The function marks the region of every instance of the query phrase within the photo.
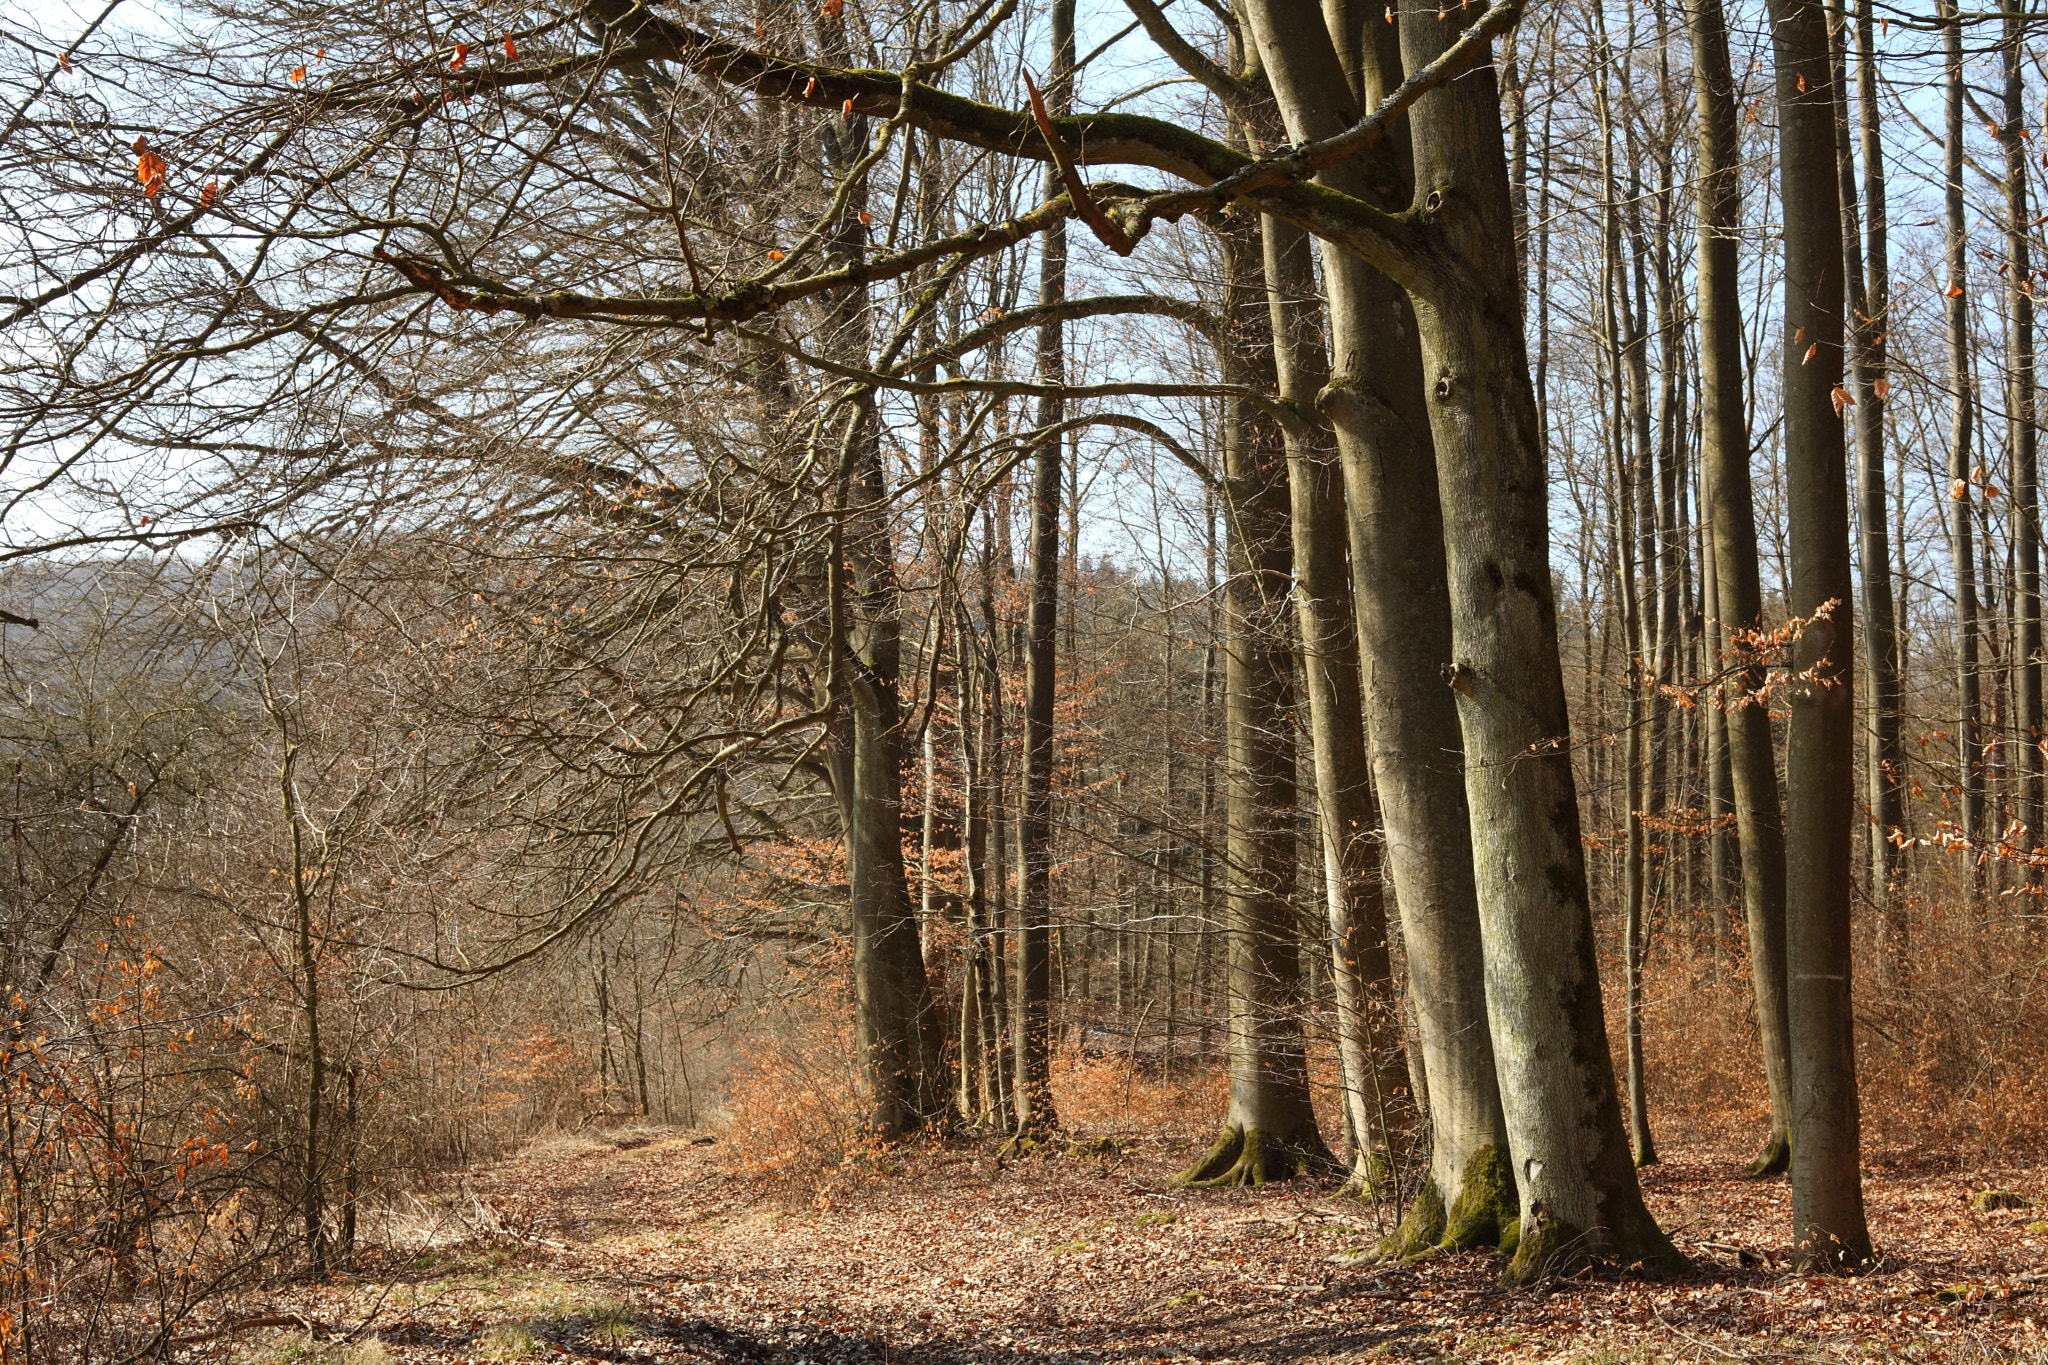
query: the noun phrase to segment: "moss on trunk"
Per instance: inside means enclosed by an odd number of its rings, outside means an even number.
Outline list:
[[[1688,1273],[1691,1265],[1649,1218],[1618,1233],[1608,1229],[1585,1230],[1566,1220],[1545,1216],[1539,1200],[1529,1221],[1516,1223],[1514,1252],[1501,1283],[1510,1288],[1550,1277],[1571,1274],[1599,1262],[1634,1278],[1660,1280]]]
[[[1763,1151],[1744,1168],[1744,1175],[1755,1180],[1785,1173],[1790,1168],[1791,1152],[1789,1139],[1783,1134],[1775,1132],[1769,1138]]]
[[[1463,1250],[1501,1243],[1506,1225],[1519,1215],[1519,1194],[1507,1153],[1491,1145],[1478,1151],[1466,1165],[1463,1185],[1448,1214],[1440,1245],[1447,1250]]]
[[[1434,1250],[1442,1239],[1446,1224],[1446,1212],[1440,1191],[1434,1177],[1428,1178],[1396,1230],[1380,1242],[1376,1249],[1377,1257],[1387,1260],[1410,1260]]]

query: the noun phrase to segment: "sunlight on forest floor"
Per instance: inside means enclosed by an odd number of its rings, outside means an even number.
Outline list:
[[[1652,1208],[1697,1265],[1695,1276],[1666,1284],[1566,1280],[1511,1294],[1494,1286],[1499,1264],[1484,1252],[1389,1267],[1357,1254],[1374,1241],[1372,1211],[1309,1189],[1195,1193],[1167,1188],[1191,1144],[1154,1142],[1117,1156],[996,1163],[994,1143],[955,1143],[886,1156],[808,1199],[722,1172],[720,1145],[677,1133],[554,1141],[480,1174],[450,1203],[494,1226],[457,1245],[392,1247],[352,1277],[235,1306],[235,1318],[295,1311],[321,1331],[244,1330],[227,1358],[245,1365],[324,1361],[337,1365],[545,1360],[899,1363],[979,1361],[1035,1365],[1085,1361],[1550,1360],[1618,1365],[1626,1361],[2033,1361],[2048,1358],[2048,1230],[2037,1208],[1972,1209],[1971,1195],[1998,1189],[2048,1203],[2048,1166],[1977,1169],[1879,1156],[1866,1173],[1872,1225],[1886,1258],[1877,1273],[1852,1282],[1794,1275],[1785,1268],[1786,1184],[1737,1179],[1741,1151],[1666,1138],[1667,1160],[1643,1173]]]

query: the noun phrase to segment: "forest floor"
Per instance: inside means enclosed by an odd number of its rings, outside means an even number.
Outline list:
[[[392,1247],[351,1276],[237,1305],[237,1317],[296,1312],[323,1331],[240,1330],[221,1354],[251,1364],[321,1357],[347,1365],[505,1361],[741,1362],[745,1365],[1078,1365],[1082,1362],[1505,1361],[1834,1361],[1873,1357],[1990,1362],[2048,1359],[2048,1237],[2026,1229],[2044,1210],[1972,1212],[1969,1195],[1996,1187],[2048,1202],[2048,1166],[1963,1169],[1951,1163],[1873,1162],[1865,1185],[1882,1267],[1855,1281],[1802,1276],[1787,1270],[1788,1186],[1737,1178],[1739,1151],[1675,1142],[1643,1177],[1651,1208],[1697,1266],[1694,1276],[1661,1284],[1569,1279],[1509,1293],[1495,1284],[1501,1261],[1483,1252],[1380,1266],[1357,1254],[1373,1242],[1371,1212],[1312,1188],[1188,1192],[1169,1187],[1193,1145],[1153,1144],[1112,1156],[1035,1158],[998,1165],[993,1144],[943,1145],[890,1154],[881,1167],[806,1196],[722,1172],[719,1145],[689,1134],[640,1132],[558,1141],[479,1173],[445,1207],[463,1223]]]

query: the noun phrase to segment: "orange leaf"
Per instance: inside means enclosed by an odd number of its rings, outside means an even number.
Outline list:
[[[853,100],[850,97],[843,102],[842,111],[842,122],[850,119],[853,109]]]
[[[1836,415],[1840,419],[1846,407],[1854,404],[1856,399],[1840,386],[1833,386],[1831,393],[1831,397]]]
[[[72,71],[73,67],[69,53],[59,53],[59,61],[61,69],[67,73]]]
[[[209,181],[203,188],[200,198],[201,208],[210,206],[217,196],[218,188],[216,181]]]
[[[1394,10],[1390,5],[1386,10],[1385,15],[1387,24],[1393,24],[1395,21]]]
[[[167,179],[167,166],[163,159],[149,148],[146,136],[138,136],[133,145],[133,150],[138,154],[137,175],[147,197],[155,198],[163,189]]]
[[[504,49],[507,59],[513,61],[518,61],[518,50],[515,40],[509,35],[504,38]]]
[[[1805,339],[1805,329],[1802,325],[1795,328],[1794,340],[1796,344]]]
[[[807,99],[812,95],[817,85],[817,81],[815,77],[810,77],[807,82],[802,96]]]
[[[1962,500],[1966,497],[1967,489],[1967,482],[1958,478],[1952,482],[1951,496],[1952,500]]]
[[[1809,362],[1814,357],[1818,350],[1818,344],[1817,342],[1810,345],[1802,358],[1801,364],[1803,365]]]
[[[1796,76],[1796,87],[1799,93],[1804,93],[1807,88],[1807,82],[1802,72]]]
[[[1888,379],[1880,377],[1874,381],[1873,388],[1876,397],[1881,401],[1887,399],[1890,387]]]
[[[870,226],[873,222],[873,214],[864,210],[859,212],[858,217],[862,224]]]
[[[837,18],[842,15],[844,7],[844,0],[824,0],[820,11],[826,18]]]
[[[1949,298],[1954,298],[1962,296],[1964,292],[1963,288],[1958,284],[1950,286],[1946,291],[1945,296]]]
[[[459,70],[464,67],[469,50],[469,45],[465,43],[456,43],[455,48],[455,56],[451,63],[451,70]]]
[[[325,52],[324,48],[316,49],[315,65],[324,64],[324,58]]]
[[[289,74],[289,80],[294,83],[301,83],[306,79],[307,67],[302,64],[293,69]]]
[[[772,250],[767,253],[768,257],[771,261],[779,261],[785,258],[785,253],[779,250]]]

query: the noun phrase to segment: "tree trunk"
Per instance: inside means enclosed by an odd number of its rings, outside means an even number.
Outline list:
[[[1051,825],[1062,476],[1062,436],[1056,429],[1064,417],[1064,400],[1055,393],[1040,397],[1036,421],[1048,433],[1037,447],[1031,506],[1031,571],[1025,711],[1025,794],[1020,836],[1022,922],[1017,963],[1015,1089],[1018,1134],[1056,1127],[1049,1086],[1051,995]],[[1075,62],[1074,0],[1056,0],[1051,9],[1052,53],[1046,100],[1056,116],[1071,113]],[[1065,299],[1067,255],[1064,221],[1049,226],[1040,243],[1040,304],[1054,304]],[[1038,382],[1053,386],[1066,383],[1063,326],[1056,316],[1038,328]],[[1047,168],[1046,196],[1062,194],[1056,169]]]
[[[1332,949],[1332,978],[1346,1117],[1357,1139],[1351,1183],[1358,1189],[1375,1187],[1392,1154],[1393,1107],[1406,1101],[1409,1089],[1388,940],[1378,816],[1368,768],[1357,629],[1347,558],[1347,521],[1343,482],[1333,434],[1324,422],[1305,424],[1317,441],[1287,438],[1296,619],[1308,698],[1327,911]],[[1300,229],[1270,217],[1261,224],[1280,396],[1307,414],[1329,379],[1309,236]]]
[[[1973,843],[1986,839],[1978,597],[1972,513],[1974,386],[1970,353],[1963,145],[1964,85],[1961,23],[1952,0],[1938,0],[1945,44],[1945,150],[1947,253],[1946,315],[1951,396],[1949,525],[1956,596],[1956,623],[1960,713],[1957,733],[1964,837]]]
[[[1443,679],[1458,698],[1487,979],[1486,995],[1522,1212],[1510,1282],[1526,1281],[1588,1257],[1606,1257],[1646,1275],[1677,1272],[1687,1265],[1644,1207],[1619,1104],[1597,970],[1549,561],[1548,490],[1521,322],[1498,101],[1490,69],[1483,66],[1422,96],[1412,108],[1419,220],[1441,255],[1412,288],[1424,356],[1443,510],[1453,638]],[[1408,70],[1418,70],[1444,52],[1475,14],[1436,14],[1410,8],[1398,24]]]
[[[1826,12],[1819,0],[1772,0],[1785,254],[1783,376],[1791,612],[1808,620],[1795,646],[1787,752],[1787,951],[1793,1083],[1792,1182],[1795,1255],[1806,1268],[1861,1268],[1872,1257],[1860,1185],[1860,1144],[1850,988],[1854,739],[1851,579],[1846,458],[1838,399],[1843,360],[1843,232],[1836,176],[1835,97]]]
[[[2044,772],[2039,499],[2038,489],[2034,333],[2024,78],[2025,18],[2009,10],[2003,20],[2005,79],[2004,123],[1999,136],[2005,152],[2006,235],[2009,344],[2009,431],[2015,575],[2017,753],[2022,775],[2018,818],[2028,831],[2020,842],[2027,852],[2048,843],[2043,827]],[[2029,862],[2024,869],[2029,886],[2041,883],[2041,869]]]
[[[1875,826],[1869,870],[1872,892],[1887,928],[1898,913],[1892,899],[1902,851],[1892,837],[1903,824],[1905,757],[1901,741],[1901,676],[1893,590],[1885,476],[1886,334],[1890,326],[1886,191],[1870,0],[1857,0],[1858,104],[1864,171],[1864,245],[1844,267],[1850,293],[1851,391],[1855,399],[1855,433],[1859,482],[1860,544],[1866,702],[1871,718],[1866,744],[1866,797]],[[1857,233],[1852,158],[1847,156],[1846,53],[1838,67],[1842,127],[1845,251],[1856,249]]]
[[[1702,466],[1723,635],[1762,627],[1762,597],[1749,466],[1749,433],[1745,409],[1739,262],[1740,174],[1738,131],[1726,25],[1720,0],[1700,0],[1690,9],[1699,117],[1699,309]],[[1789,1162],[1791,1126],[1790,1049],[1786,1002],[1784,838],[1768,709],[1761,700],[1765,669],[1750,652],[1738,650],[1735,658],[1716,665],[1733,670],[1724,692],[1727,741],[1760,1042],[1772,1110],[1771,1131],[1764,1150],[1747,1169],[1758,1176],[1782,1172]]]
[[[828,759],[845,840],[853,939],[857,1041],[870,1094],[870,1128],[879,1135],[902,1136],[947,1118],[949,1108],[944,1039],[925,968],[903,855],[902,789],[904,722],[900,701],[901,603],[890,524],[891,502],[881,456],[879,428],[871,394],[848,406],[841,431],[838,496],[843,511],[831,571],[836,629],[828,684],[838,708]],[[872,333],[867,291],[851,288],[834,297],[824,333],[839,360],[865,367]],[[842,265],[865,256],[865,233],[857,218],[866,196],[857,188],[828,239],[827,258]],[[827,126],[826,159],[842,171],[857,162],[866,135],[864,118]],[[844,56],[843,21],[824,24],[830,57]]]
[[[1225,593],[1226,868],[1229,925],[1230,1103],[1224,1126],[1212,1148],[1178,1180],[1191,1185],[1255,1185],[1334,1168],[1312,1112],[1301,1018],[1299,937],[1291,897],[1295,876],[1296,761],[1293,740],[1293,652],[1288,630],[1291,560],[1287,466],[1277,429],[1234,400],[1224,446],[1224,514],[1228,533]],[[1242,320],[1240,344],[1250,370],[1272,376],[1269,340],[1246,306],[1266,295],[1257,244],[1245,230],[1228,223],[1219,235],[1227,259],[1224,316]]]
[[[1450,617],[1435,464],[1413,311],[1404,293],[1384,277],[1341,249],[1323,251],[1332,343],[1339,365],[1319,399],[1335,426],[1345,479],[1369,741],[1402,933],[1431,1131],[1431,1179],[1384,1251],[1407,1256],[1441,1244],[1454,1249],[1496,1243],[1515,1214],[1514,1185],[1484,1004],[1484,971],[1455,705],[1437,672],[1450,653]],[[1336,22],[1337,43],[1319,50],[1289,10],[1257,0],[1248,8],[1290,138],[1298,142],[1335,132],[1400,82],[1396,36],[1383,24]],[[1325,183],[1400,208],[1413,198],[1404,135],[1397,132],[1383,148],[1333,167]],[[1361,36],[1354,89],[1341,56],[1351,33]]]

